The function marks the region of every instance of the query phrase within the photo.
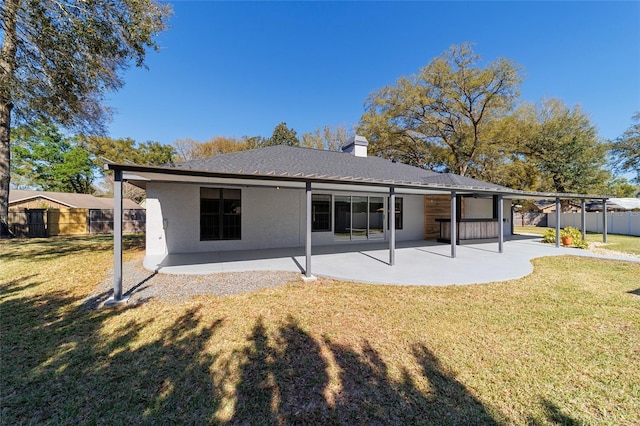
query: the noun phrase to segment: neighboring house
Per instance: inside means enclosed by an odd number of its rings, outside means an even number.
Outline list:
[[[532,203],[537,209],[541,213],[552,213],[556,211],[556,201],[548,199],[543,199],[541,200],[536,200]],[[581,212],[581,205],[571,201],[564,200],[561,204],[561,212],[567,213],[570,212]]]
[[[608,198],[606,205],[608,211],[627,211],[640,210],[640,198]],[[602,203],[594,202],[590,202],[586,204],[586,210],[592,212],[601,212],[603,209]]]
[[[611,198],[607,200],[607,209],[614,211],[623,211],[640,210],[640,198]]]
[[[443,174],[377,157],[367,157],[367,139],[358,136],[353,138],[338,152],[286,146],[275,146],[199,159],[162,167],[119,164],[108,165],[116,172],[116,178],[147,189],[146,266],[153,269],[169,254],[294,247],[327,245],[389,241],[391,253],[395,241],[434,239],[448,242],[451,238],[451,221],[455,222],[456,240],[493,239],[502,244],[498,229],[503,228],[503,236],[511,234],[511,199],[536,198],[554,198],[560,194],[523,192],[449,173]],[[586,198],[577,194],[565,194],[569,198]]]
[[[102,198],[87,194],[68,193],[44,191],[11,189],[9,195],[9,209],[13,210],[20,209],[78,208],[95,209],[113,209],[114,202],[112,198]],[[123,199],[123,209],[143,209],[143,207],[137,204],[133,200],[127,199]]]
[[[109,233],[113,231],[113,218],[114,198],[101,198],[88,194],[83,194],[10,189],[9,198],[9,223],[10,231],[14,236],[25,237],[40,237],[62,235],[76,235]],[[123,199],[123,210],[125,215],[124,226],[124,232],[143,232],[145,224],[145,211],[143,207],[128,199]]]

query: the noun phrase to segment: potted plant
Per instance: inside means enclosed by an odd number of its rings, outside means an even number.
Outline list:
[[[560,235],[561,241],[563,246],[568,247],[572,245],[573,243],[573,238],[572,231],[571,227],[568,227],[561,230]]]

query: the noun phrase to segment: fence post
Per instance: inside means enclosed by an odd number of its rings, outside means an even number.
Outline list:
[[[585,242],[586,240],[586,200],[582,198],[581,203],[581,225],[582,237]]]
[[[606,199],[602,199],[603,209],[603,243],[607,243],[607,212]]]
[[[555,235],[556,239],[555,244],[556,248],[559,248],[560,244],[560,209],[561,211],[560,198],[556,196],[556,218]]]

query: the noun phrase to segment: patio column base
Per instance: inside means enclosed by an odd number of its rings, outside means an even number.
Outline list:
[[[124,297],[119,300],[115,300],[112,296],[105,301],[103,306],[106,307],[115,307],[124,305],[128,305],[129,297]]]
[[[312,275],[309,277],[305,276],[307,275],[302,274],[301,277],[302,281],[306,283],[313,282],[317,281],[318,279],[318,278]]]

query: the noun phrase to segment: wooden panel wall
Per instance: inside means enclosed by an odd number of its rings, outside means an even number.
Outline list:
[[[426,195],[424,201],[424,240],[437,239],[440,237],[440,223],[435,221],[435,219],[451,217],[451,198],[449,194],[445,194],[441,195]],[[464,213],[464,199],[458,207]]]

